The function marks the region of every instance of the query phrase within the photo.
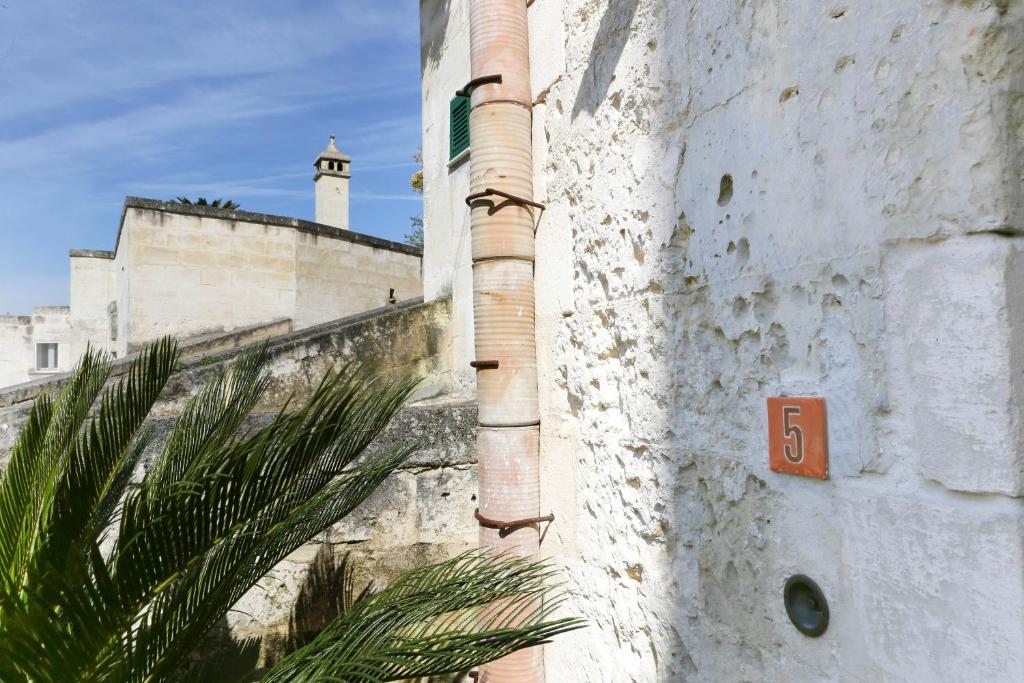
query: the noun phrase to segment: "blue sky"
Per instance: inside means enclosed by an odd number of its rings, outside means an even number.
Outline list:
[[[418,3],[413,0],[276,0],[157,1],[101,2],[94,0],[0,0],[0,313],[28,313],[33,306],[68,303],[68,248],[112,249],[123,199],[127,194],[168,200],[178,195],[232,198],[248,210],[313,219],[312,161],[333,132],[341,149],[353,157],[351,223],[354,230],[399,241],[409,229],[409,216],[421,213],[420,199],[408,184],[420,138]]]

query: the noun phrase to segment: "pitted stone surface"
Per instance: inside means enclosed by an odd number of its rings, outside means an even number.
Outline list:
[[[535,0],[530,8],[536,198],[548,204],[537,228],[537,331],[542,413],[543,511],[557,514],[542,548],[566,567],[572,599],[565,609],[591,624],[545,650],[549,681],[848,681],[1024,678],[1024,595],[1021,590],[1021,329],[1020,238],[1024,223],[1021,163],[1024,141],[1024,3],[986,0],[872,0],[856,3],[624,0]],[[815,394],[827,398],[832,480],[815,483],[772,473],[767,468],[766,396]],[[466,0],[423,0],[424,112],[439,112],[451,96],[444,84],[464,78]],[[457,263],[464,211],[451,213],[461,176],[445,167],[436,115],[424,120],[428,273]],[[805,639],[789,624],[781,599],[785,579],[806,572],[822,586],[834,607],[832,627],[821,639]],[[427,281],[426,297],[452,294],[454,335],[472,335],[472,314],[464,280]]]

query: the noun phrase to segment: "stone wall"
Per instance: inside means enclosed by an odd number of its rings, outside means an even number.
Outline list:
[[[72,367],[88,344],[124,356],[168,333],[183,339],[225,332],[290,318],[299,329],[388,305],[392,301],[414,300],[422,294],[421,252],[418,248],[347,230],[285,217],[129,197],[125,202],[114,252],[74,249],[70,251],[71,303],[68,327],[61,336],[62,371]],[[37,320],[32,328],[15,333],[16,320],[6,322],[0,334],[0,387],[31,381],[32,342],[21,339],[46,331]]]
[[[240,349],[287,335],[294,330],[292,321],[285,319],[238,329],[228,333],[201,335],[179,342],[179,359],[186,368],[196,364],[202,366],[210,365],[218,359],[229,358]],[[67,372],[43,373],[35,380],[0,389],[0,409],[30,402],[43,393],[56,391],[63,387],[70,376],[70,368]],[[137,353],[113,359],[111,377],[116,379],[126,372]],[[31,317],[24,320],[31,321]]]
[[[32,358],[30,346],[31,335],[30,330],[32,320],[31,316],[4,315],[0,317],[0,386],[4,386],[17,383],[25,380],[31,367]]]
[[[126,251],[126,270],[118,276],[129,279],[127,300],[118,300],[118,307],[127,324],[126,337],[119,342],[123,353],[167,334],[184,337],[291,316],[295,307],[295,237],[293,229],[247,221],[232,221],[213,216],[178,214],[158,209],[126,207],[117,249]]]
[[[118,276],[129,280],[118,306],[126,326],[122,350],[127,351],[169,333],[183,337],[291,317],[300,328],[387,305],[392,288],[403,301],[421,296],[419,251],[415,248],[352,232],[288,218],[129,198],[126,203],[117,249],[126,251],[126,269]]]
[[[87,345],[115,351],[116,329],[116,284],[117,276],[113,252],[92,250],[70,250],[70,306],[73,317],[74,339],[70,350],[71,358],[79,358]]]
[[[1024,678],[1024,502],[1021,498],[1021,247],[1024,6],[1005,2],[666,2],[659,0],[535,0],[530,10],[537,199],[548,204],[537,233],[537,308],[542,416],[543,511],[557,514],[542,547],[566,566],[574,611],[590,624],[545,650],[549,681],[752,680],[1015,680]],[[766,397],[781,394],[822,395],[828,402],[832,478],[817,482],[773,473],[767,465]],[[423,0],[425,111],[438,112],[452,93],[436,85],[463,78],[467,18],[464,0]],[[791,627],[782,602],[783,582],[797,572],[819,582],[831,605],[832,625],[822,638],[808,639]],[[436,122],[425,126],[426,226],[457,231],[465,209],[448,219]],[[427,248],[425,272],[456,261],[458,234]]]
[[[408,251],[395,251],[333,238],[312,233],[298,232],[296,236],[295,291],[295,319],[297,327],[305,327],[354,313],[386,306],[392,296],[397,302],[422,297],[421,258]]]
[[[453,378],[459,391],[475,393],[475,373],[467,363],[474,358],[474,342],[472,308],[472,266],[469,233],[469,213],[464,201],[470,190],[468,151],[450,160],[449,120],[450,100],[470,80],[468,4],[463,0],[444,0],[440,2],[422,2],[420,14],[422,41],[422,98],[424,198],[424,240],[423,285],[425,299],[451,298],[453,315],[452,333],[455,352],[459,360],[453,368]]]
[[[251,427],[266,423],[290,396],[300,402],[320,381],[329,367],[339,367],[352,360],[370,363],[383,373],[414,373],[424,379],[410,406],[406,407],[372,448],[383,449],[414,443],[420,447],[403,468],[391,476],[353,515],[294,553],[272,571],[230,614],[226,626],[235,638],[262,637],[264,657],[275,657],[287,630],[297,596],[317,581],[338,580],[337,576],[312,575],[325,565],[335,565],[345,553],[351,552],[359,588],[371,581],[384,585],[399,574],[423,563],[447,558],[474,547],[478,530],[473,515],[476,497],[475,433],[476,413],[475,403],[450,398],[446,370],[451,344],[446,331],[449,324],[449,302],[440,300],[425,304],[415,301],[374,311],[276,337],[269,342],[271,388],[249,421]],[[155,453],[170,431],[182,406],[207,380],[240,352],[237,348],[199,357],[194,353],[186,355],[183,369],[173,376],[148,422],[155,435],[149,453]],[[56,377],[30,395],[23,389],[0,392],[0,464],[5,462],[38,391],[59,389],[61,380]],[[117,361],[116,372],[123,371],[130,359]]]
[[[79,340],[70,322],[70,311],[67,306],[35,307],[31,316],[0,316],[0,387],[20,383],[66,371],[72,367],[74,360],[70,351]],[[36,365],[36,346],[40,343],[58,343],[58,367],[53,370],[39,370]]]

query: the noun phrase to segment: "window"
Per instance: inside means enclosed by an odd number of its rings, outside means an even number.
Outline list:
[[[54,371],[58,370],[58,343],[36,343],[36,371]]]
[[[465,96],[456,96],[450,102],[450,160],[454,158],[470,147],[470,128],[469,124],[470,108],[470,98]]]

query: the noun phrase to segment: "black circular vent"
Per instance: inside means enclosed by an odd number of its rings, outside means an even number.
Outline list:
[[[784,590],[784,600],[787,613],[794,626],[803,634],[810,637],[818,637],[826,631],[829,621],[829,609],[825,596],[817,584],[811,579],[804,575],[795,575],[787,579]]]

